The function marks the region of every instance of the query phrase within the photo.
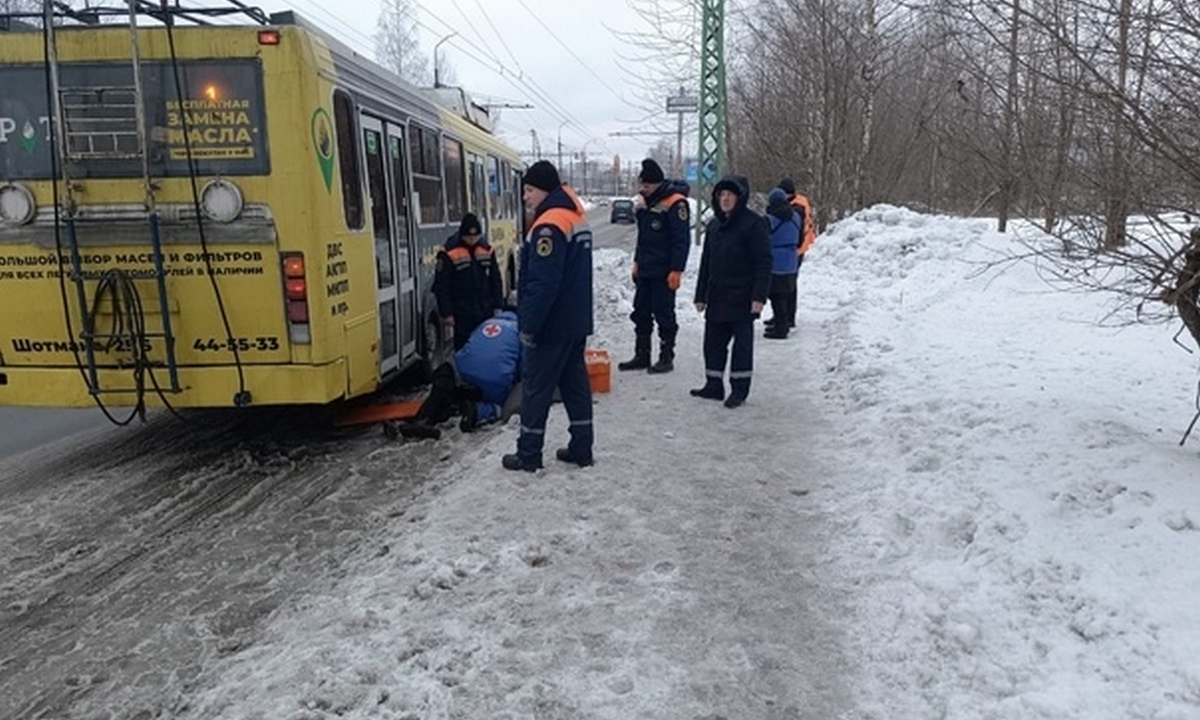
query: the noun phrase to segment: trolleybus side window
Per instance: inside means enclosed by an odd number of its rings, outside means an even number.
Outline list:
[[[441,153],[439,146],[439,137],[436,132],[413,124],[410,128],[410,148],[411,170],[419,204],[419,222],[423,224],[445,223],[445,218],[442,197]]]
[[[495,157],[489,155],[487,159],[487,177],[489,213],[491,219],[502,219],[506,214],[503,205],[503,189],[507,175],[501,175],[501,168],[500,161]]]
[[[522,194],[521,179],[522,175],[519,169],[512,169],[510,188],[508,192],[511,217],[515,218],[523,216],[523,212],[521,194]]]
[[[446,137],[443,144],[447,202],[450,222],[458,222],[467,211],[466,180],[463,145],[459,141]]]
[[[522,191],[519,178],[514,178],[508,162],[503,162],[503,198],[502,200],[503,206],[502,210],[506,219],[516,219],[518,216],[519,207],[522,203],[520,196]]]
[[[345,221],[348,228],[357,230],[364,228],[364,213],[357,145],[357,135],[353,102],[347,93],[339,90],[334,92],[333,102],[337,137],[338,156]]]
[[[486,210],[486,173],[483,159],[480,155],[468,152],[468,209],[486,222],[488,218]]]

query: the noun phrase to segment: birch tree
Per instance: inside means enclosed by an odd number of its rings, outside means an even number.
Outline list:
[[[408,82],[418,85],[430,85],[430,73],[427,59],[421,50],[416,20],[416,9],[412,0],[385,0],[379,19],[375,36],[376,60]]]

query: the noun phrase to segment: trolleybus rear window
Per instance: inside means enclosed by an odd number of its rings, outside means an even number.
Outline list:
[[[144,62],[141,68],[148,151],[152,176],[187,176],[190,157],[200,175],[258,175],[270,173],[260,64],[256,59],[237,60],[187,60],[175,66],[165,62]],[[70,176],[114,178],[142,176],[142,167],[132,66],[127,63],[65,63],[60,66],[60,92]],[[5,180],[45,179],[51,177],[51,127],[45,67],[30,65],[0,65],[0,172]],[[177,73],[183,92],[176,90]]]

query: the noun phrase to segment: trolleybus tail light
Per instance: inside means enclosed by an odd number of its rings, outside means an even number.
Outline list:
[[[281,41],[281,33],[277,30],[260,30],[258,33],[258,43],[261,45],[279,45]]]
[[[220,178],[215,178],[207,183],[202,190],[200,201],[202,211],[210,219],[217,222],[226,223],[231,222],[239,216],[243,209],[243,195],[239,188],[233,182]]]
[[[33,196],[29,190],[23,186],[13,183],[0,185],[0,224],[12,226],[24,225],[33,219],[36,214],[36,205]]]
[[[303,254],[298,253],[282,254],[284,298],[289,329],[289,337],[292,343],[311,343],[311,337],[307,296],[307,284]]]

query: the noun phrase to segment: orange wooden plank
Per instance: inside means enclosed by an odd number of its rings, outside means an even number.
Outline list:
[[[385,404],[367,405],[352,409],[339,418],[336,423],[337,426],[348,426],[374,423],[392,420],[402,420],[415,418],[424,400],[423,398],[414,400],[394,402]]]

